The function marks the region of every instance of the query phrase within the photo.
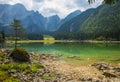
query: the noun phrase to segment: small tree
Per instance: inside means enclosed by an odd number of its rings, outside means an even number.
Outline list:
[[[14,19],[11,25],[14,31],[15,37],[15,50],[17,47],[18,36],[18,32],[21,28],[20,29],[21,25],[20,26],[21,22],[22,21],[15,19]]]
[[[16,19],[14,19],[11,25],[14,31],[15,39],[15,47],[11,54],[9,55],[16,61],[26,62],[30,61],[30,57],[29,54],[25,49],[21,48],[17,48],[18,35],[20,34],[21,37],[23,33],[23,28],[21,26],[21,21]]]

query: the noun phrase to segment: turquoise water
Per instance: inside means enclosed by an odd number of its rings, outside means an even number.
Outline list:
[[[41,53],[45,53],[50,54],[61,57],[62,58],[68,60],[72,58],[73,59],[80,61],[83,60],[81,61],[86,60],[84,61],[90,60],[87,62],[92,61],[105,61],[109,62],[118,63],[120,62],[120,44],[110,43],[104,44],[106,43],[96,43],[98,44],[94,43],[57,43],[51,44],[35,43],[23,43],[18,45],[20,46],[18,47],[22,47],[26,49],[27,51]],[[6,48],[11,49],[13,48],[13,45],[7,45]]]

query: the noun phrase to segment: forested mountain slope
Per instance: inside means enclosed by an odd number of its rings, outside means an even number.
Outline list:
[[[118,3],[111,5],[102,5],[95,9],[89,9],[82,13],[78,16],[72,19],[66,23],[61,26],[58,30],[58,31],[55,32],[54,35],[57,39],[75,39],[86,40],[90,39],[107,40],[120,40],[120,1],[118,1]]]

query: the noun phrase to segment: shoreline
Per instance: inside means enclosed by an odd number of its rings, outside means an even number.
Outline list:
[[[44,42],[48,43],[46,42],[50,43],[49,42],[52,44],[53,43],[63,42],[68,43],[74,42],[73,43],[77,42],[82,43],[120,43],[120,41],[103,41],[89,40],[46,40],[48,41],[44,40],[18,40],[18,43],[46,43]],[[11,43],[11,44],[15,42],[13,41],[6,41],[6,43]]]
[[[10,74],[11,77],[14,77],[19,79],[19,81],[17,82],[21,82],[25,81],[30,82],[30,81],[34,82],[38,81],[36,82],[87,82],[85,81],[94,82],[119,82],[120,80],[120,66],[112,66],[109,64],[103,62],[99,63],[93,63],[89,65],[83,66],[76,66],[65,61],[62,61],[57,58],[54,56],[47,54],[41,54],[33,52],[29,52],[30,58],[31,63],[23,63],[23,64],[18,62],[17,63],[18,65],[22,65],[24,66],[21,67],[24,67],[24,70],[18,70],[18,68],[17,66],[17,69],[6,68],[11,70],[4,71]],[[3,54],[3,56],[1,56],[0,57],[2,57],[4,58],[4,62],[3,60],[0,60],[1,65],[3,65],[2,69],[0,69],[0,72],[3,69],[7,69],[3,66],[6,65],[11,65],[16,62],[12,61],[12,60],[9,56],[9,55],[11,51],[7,50],[0,50],[0,53],[4,53]],[[33,67],[36,65],[42,65],[45,67],[43,68],[39,68]],[[30,72],[23,71],[27,69],[32,69],[30,70],[34,72]],[[28,65],[25,67],[24,65],[25,65]],[[4,55],[6,56],[4,57],[3,57]],[[13,66],[14,68],[14,65]]]

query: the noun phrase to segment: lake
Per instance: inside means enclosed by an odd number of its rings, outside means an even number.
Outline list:
[[[24,48],[28,51],[33,52],[49,54],[53,55],[57,57],[59,57],[59,59],[67,61],[74,63],[78,63],[78,62],[82,64],[87,64],[95,62],[104,62],[116,64],[120,63],[120,44],[114,43],[87,43],[71,42],[60,42],[58,43],[49,44],[39,43],[23,43],[18,45],[19,47],[23,47]],[[7,45],[6,48],[9,49],[13,49],[13,46],[15,45]]]

